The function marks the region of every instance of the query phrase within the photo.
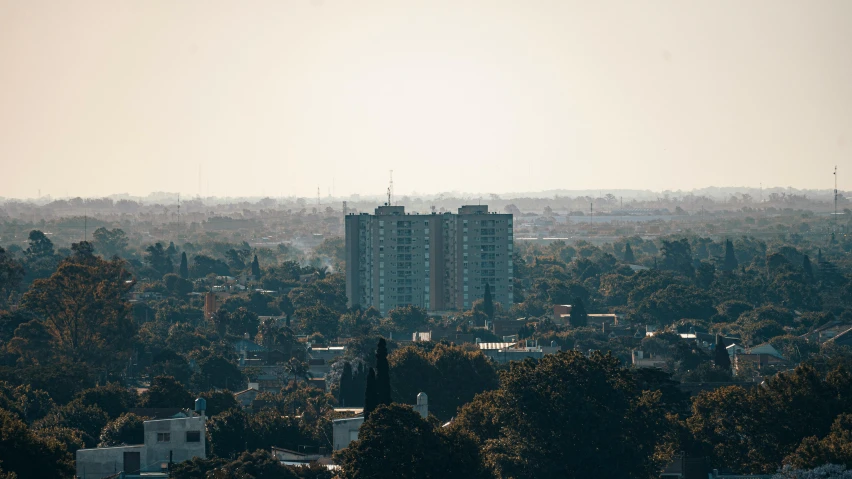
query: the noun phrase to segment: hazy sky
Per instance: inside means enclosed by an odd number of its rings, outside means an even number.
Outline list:
[[[203,170],[202,195],[315,195],[319,185],[323,195],[382,194],[392,168],[397,193],[450,191],[493,192],[597,188],[689,189],[697,187],[751,185],[831,188],[833,164],[840,167],[841,188],[852,185],[852,23],[852,1],[709,0],[705,1],[292,0],[248,1],[0,0],[0,197],[33,197],[37,194],[94,196],[125,192],[140,196],[155,190],[199,194],[199,168]]]

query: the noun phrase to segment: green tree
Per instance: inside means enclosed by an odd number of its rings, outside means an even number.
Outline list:
[[[16,291],[24,277],[25,273],[23,266],[12,258],[1,246],[0,248],[0,309],[3,309],[7,304],[9,296],[13,291]]]
[[[374,479],[407,477],[415,479],[450,478],[485,478],[490,477],[483,464],[476,442],[472,436],[460,431],[437,428],[406,405],[380,405],[360,428],[358,440],[351,443],[349,447],[335,454],[335,461],[342,466],[339,478],[346,479]]]
[[[22,479],[27,478],[70,477],[74,474],[73,460],[63,444],[54,439],[39,437],[30,430],[27,425],[10,412],[0,408],[0,463],[8,479],[14,478],[13,474]]]
[[[201,394],[200,397],[206,399],[206,416],[211,417],[233,409],[239,409],[240,405],[236,400],[234,395],[231,391],[225,390],[219,391],[211,390]]]
[[[413,403],[418,393],[425,392],[428,396],[430,403],[430,412],[441,420],[448,420],[456,415],[458,408],[471,401],[475,395],[498,387],[499,383],[497,372],[491,362],[478,350],[472,351],[462,347],[438,343],[432,348],[409,346],[395,350],[388,357],[393,396],[403,403]]]
[[[28,239],[29,241],[29,246],[25,252],[26,256],[29,258],[46,257],[50,257],[54,255],[54,246],[51,240],[42,232],[38,230],[34,230],[29,233]]]
[[[785,458],[784,462],[796,468],[803,469],[813,468],[826,464],[852,464],[852,414],[840,414],[832,425],[829,434],[820,439],[815,436],[805,438],[795,451]]]
[[[375,370],[373,368],[369,368],[366,383],[364,403],[363,412],[365,419],[369,419],[370,414],[375,410],[378,405],[377,391]]]
[[[255,253],[253,260],[251,264],[251,268],[252,276],[256,279],[260,279],[261,275],[261,272],[257,255]]]
[[[25,282],[30,283],[36,279],[45,278],[51,275],[54,271],[58,263],[58,258],[54,251],[54,244],[42,231],[34,230],[29,233],[29,246],[25,251]]]
[[[585,307],[581,298],[578,297],[574,299],[574,303],[572,304],[569,319],[571,326],[576,327],[583,327],[587,326],[588,322],[588,315],[585,309]]]
[[[806,277],[812,280],[814,277],[813,270],[810,259],[809,259],[808,255],[804,255],[802,264]]]
[[[376,361],[376,405],[388,405],[392,403],[390,376],[388,357],[388,351],[386,342],[384,338],[379,338],[375,355]]]
[[[189,408],[193,407],[193,396],[183,385],[170,376],[157,376],[153,380],[149,389],[141,395],[139,403],[140,407],[149,408]]]
[[[425,309],[418,306],[408,305],[407,306],[399,307],[393,309],[388,312],[388,316],[385,322],[386,328],[393,331],[408,332],[416,330],[424,326],[428,320],[428,315]]]
[[[489,320],[493,320],[494,316],[494,308],[493,299],[491,293],[490,285],[486,282],[483,303],[483,312],[487,315]]]
[[[628,241],[625,245],[624,250],[624,254],[623,258],[625,263],[631,263],[629,264],[635,263],[635,256],[629,242]]]
[[[104,227],[100,227],[94,231],[93,236],[94,249],[107,258],[117,256],[122,257],[126,255],[126,249],[129,243],[126,233],[121,229],[117,228],[110,230]]]
[[[109,421],[109,417],[103,410],[96,406],[88,406],[84,405],[79,401],[73,401],[63,406],[55,409],[32,426],[36,429],[40,429],[54,427],[74,428],[80,431],[83,440],[86,447],[95,447],[98,442],[101,431]]]
[[[247,334],[251,337],[254,337],[258,333],[259,320],[258,315],[244,307],[240,307],[230,315],[227,329],[230,334],[241,336]]]
[[[168,273],[163,278],[163,282],[165,287],[171,295],[182,297],[192,292],[193,288],[193,283],[174,273]]]
[[[192,273],[194,278],[203,278],[211,274],[219,276],[226,276],[231,274],[230,269],[226,263],[221,260],[215,259],[205,255],[197,255],[193,257],[193,266]]]
[[[193,375],[192,382],[195,387],[199,389],[213,388],[239,390],[245,383],[245,378],[240,370],[232,359],[222,354],[221,352],[205,348],[198,358],[196,356],[196,362],[198,366],[198,371]]]
[[[46,322],[38,319],[34,319],[18,326],[15,330],[13,335],[6,348],[7,351],[18,355],[26,362],[36,364],[47,364],[54,356],[54,341]]]
[[[688,239],[681,239],[679,240],[663,240],[661,249],[662,255],[662,269],[673,271],[684,275],[688,277],[692,277],[694,272],[692,251]]]
[[[353,373],[351,363],[347,361],[344,364],[342,373],[339,381],[338,400],[343,407],[351,406],[353,403],[352,398],[353,386]]]
[[[189,279],[189,270],[187,256],[185,252],[181,252],[181,258],[179,268],[179,274],[181,278],[185,279]]]
[[[308,334],[317,332],[328,338],[332,338],[337,336],[340,314],[323,304],[317,303],[312,306],[296,310],[295,314],[301,321],[303,331]]]
[[[135,445],[144,443],[144,428],[143,423],[146,418],[138,416],[132,413],[125,413],[107,424],[101,432],[99,447],[111,447],[123,445]]]
[[[490,465],[497,477],[598,477],[603,470],[608,477],[647,478],[656,473],[667,458],[656,455],[656,448],[671,428],[659,403],[661,392],[642,392],[630,371],[621,367],[619,360],[611,355],[596,353],[586,356],[574,351],[550,354],[537,361],[514,362],[501,376],[500,389],[481,394],[462,409],[451,427],[470,432],[483,447],[486,463]],[[638,434],[647,440],[635,441]]]
[[[171,258],[167,253],[162,244],[158,242],[153,245],[148,246],[145,251],[146,251],[145,261],[155,270],[159,273],[161,277],[169,273],[172,273],[174,268]]]
[[[734,249],[733,243],[728,239],[726,239],[725,244],[725,255],[722,270],[729,272],[734,271],[738,267],[738,263]]]
[[[100,385],[81,391],[75,396],[75,400],[79,401],[85,406],[97,406],[107,413],[110,419],[114,419],[127,412],[129,408],[135,407],[138,399],[136,392],[129,389],[114,382],[104,385]]]
[[[731,366],[730,357],[727,351],[725,343],[722,335],[717,335],[717,340],[716,345],[714,351],[714,363],[716,367],[731,372]]]
[[[42,318],[53,339],[54,349],[56,353],[75,361],[84,361],[95,367],[119,368],[129,353],[134,340],[135,328],[130,316],[130,306],[124,299],[133,284],[126,281],[130,277],[120,260],[105,261],[95,257],[91,262],[77,263],[70,259],[64,261],[50,278],[37,280],[23,298],[24,306]]]

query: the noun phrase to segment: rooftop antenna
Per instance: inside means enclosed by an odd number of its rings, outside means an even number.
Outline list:
[[[393,192],[393,170],[390,170],[390,177],[389,186],[387,191],[388,197],[388,206],[391,206],[392,202]]]
[[[834,171],[834,208],[834,226],[835,232],[837,229],[837,199],[838,195],[837,182],[837,167],[835,164]]]

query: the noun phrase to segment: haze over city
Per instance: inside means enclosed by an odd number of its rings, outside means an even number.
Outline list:
[[[323,195],[379,195],[387,188],[388,170],[394,170],[396,194],[460,191],[480,194],[561,189],[688,189],[712,186],[770,186],[831,190],[833,166],[846,164],[852,150],[852,57],[844,46],[852,44],[852,3],[846,1],[796,2],[758,1],[683,2],[473,1],[392,2],[388,1],[256,1],[246,5],[220,1],[144,2],[20,2],[5,0],[0,1],[0,118],[0,193],[2,197],[144,195],[157,190],[207,196],[315,196],[318,186]]]

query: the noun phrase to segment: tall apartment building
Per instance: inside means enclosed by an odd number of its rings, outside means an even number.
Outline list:
[[[373,305],[383,314],[396,307],[414,305],[433,311],[469,309],[474,301],[483,297],[486,283],[490,286],[493,299],[508,308],[512,304],[513,252],[512,214],[489,213],[486,205],[460,207],[457,214],[406,214],[403,206],[379,206],[373,214],[347,215],[345,221],[346,290],[349,306],[360,305],[363,309]]]

